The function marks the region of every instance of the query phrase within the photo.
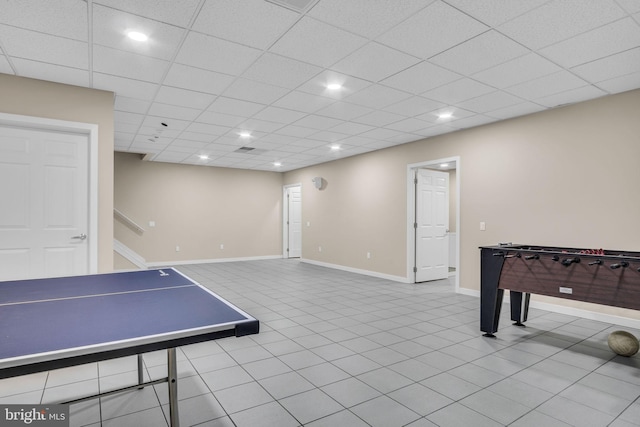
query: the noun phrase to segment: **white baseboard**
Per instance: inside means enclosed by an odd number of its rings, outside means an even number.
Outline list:
[[[545,302],[531,301],[529,307],[548,311],[556,313],[574,316],[596,321],[614,324],[636,329],[640,329],[640,320],[619,316],[595,312],[588,310],[554,304]],[[476,297],[480,298],[480,291],[462,288],[461,287],[457,293]],[[509,298],[503,298],[503,305],[510,305]]]
[[[412,283],[406,277],[390,275],[373,271],[348,267],[340,265],[322,262],[308,259],[300,258],[300,261],[311,264],[334,269],[355,273],[390,280],[403,283]]]
[[[244,261],[267,260],[272,259],[282,259],[282,255],[277,255],[260,256],[252,257],[223,258],[213,259],[188,260],[174,261],[152,262],[147,263],[147,267],[160,267],[182,265],[213,263],[231,262]]]
[[[119,254],[137,267],[141,269],[147,269],[147,264],[145,259],[137,253],[119,241],[114,238],[113,244],[113,248],[115,252]]]

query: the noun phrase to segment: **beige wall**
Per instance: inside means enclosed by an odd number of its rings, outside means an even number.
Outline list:
[[[99,127],[98,205],[99,225],[98,268],[102,273],[113,270],[113,223],[112,219],[113,201],[113,163],[114,135],[113,114],[114,96],[112,92],[91,89],[13,76],[0,73],[0,112],[21,115],[95,124]]]
[[[280,256],[282,252],[282,177],[281,173],[150,162],[142,161],[139,155],[123,153],[115,153],[115,207],[146,230],[142,235],[134,232],[119,221],[115,221],[115,238],[152,263],[179,261],[272,256]],[[149,227],[149,221],[155,221],[155,227]],[[180,246],[180,251],[176,253],[175,247]]]
[[[398,276],[406,277],[406,164],[460,156],[457,178],[460,183],[460,286],[470,290],[479,290],[480,267],[478,246],[508,241],[528,244],[630,250],[639,251],[640,221],[640,200],[636,188],[640,180],[640,119],[640,89],[502,122],[440,136],[392,148],[286,173],[284,184],[302,182],[303,222],[310,221],[312,226],[303,228],[303,258]],[[566,302],[570,305],[638,318],[638,312]],[[325,190],[317,191],[312,187],[311,178],[319,175],[329,182]],[[479,231],[480,220],[486,223],[487,231]],[[371,260],[365,259],[366,250],[375,254]]]

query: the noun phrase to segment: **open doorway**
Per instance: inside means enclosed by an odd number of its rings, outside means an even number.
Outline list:
[[[409,283],[416,283],[454,276],[456,291],[459,286],[459,219],[460,157],[451,157],[407,165],[407,278]]]

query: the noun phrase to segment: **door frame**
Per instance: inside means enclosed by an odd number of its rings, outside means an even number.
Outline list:
[[[406,275],[408,283],[415,283],[415,275],[413,270],[415,263],[415,231],[414,227],[416,202],[414,178],[416,170],[422,168],[437,167],[440,163],[456,162],[456,259],[455,291],[458,292],[460,284],[460,235],[460,203],[461,163],[460,156],[455,156],[408,164],[407,167],[407,211],[406,266]]]
[[[77,122],[55,119],[3,113],[0,112],[0,126],[6,126],[17,127],[32,130],[48,131],[83,135],[87,137],[89,145],[88,150],[89,157],[88,162],[89,183],[88,188],[88,233],[89,237],[87,246],[88,250],[88,274],[94,274],[98,272],[98,242],[99,238],[98,231],[98,125],[89,123]]]
[[[287,192],[289,188],[296,187],[300,187],[300,191],[302,194],[302,183],[295,183],[293,184],[288,184],[283,186],[282,211],[282,258],[288,259],[289,257],[287,252],[288,244],[288,229],[287,225],[288,215]]]

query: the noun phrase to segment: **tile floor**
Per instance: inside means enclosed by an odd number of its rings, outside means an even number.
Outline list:
[[[409,285],[316,266],[293,260],[269,260],[184,266],[178,269],[261,320],[261,334],[186,346],[179,349],[179,404],[181,425],[254,427],[259,426],[373,426],[378,427],[479,426],[610,426],[640,426],[640,357],[617,357],[607,348],[606,339],[611,330],[624,329],[640,336],[639,331],[610,324],[531,309],[527,328],[512,327],[504,313],[496,339],[483,338],[479,330],[479,298],[455,294],[451,280],[425,284]],[[135,356],[0,381],[0,404],[54,402],[132,384],[137,380]],[[71,405],[71,426],[167,426],[168,404],[166,383],[144,389]],[[166,377],[166,355],[164,351],[144,355],[146,375],[150,378]]]

